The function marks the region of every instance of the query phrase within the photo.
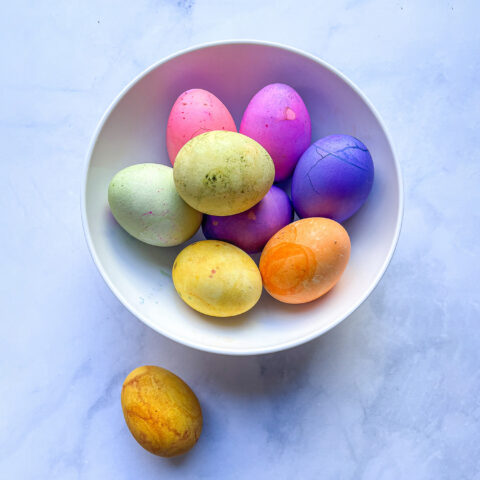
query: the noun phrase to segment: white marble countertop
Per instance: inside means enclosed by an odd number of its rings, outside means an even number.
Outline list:
[[[480,104],[479,7],[476,1],[417,1],[343,0],[338,2],[282,1],[277,2],[165,0],[131,2],[10,2],[2,6],[0,92],[2,277],[0,282],[2,331],[0,338],[0,477],[7,479],[336,479],[480,479],[480,349],[479,306]],[[192,44],[234,37],[277,41],[304,49],[335,65],[362,88],[379,110],[392,134],[405,176],[406,207],[402,234],[394,259],[377,289],[356,313],[324,336],[304,346],[278,354],[240,358],[203,353],[175,344],[144,326],[119,303],[102,280],[90,258],[82,232],[79,197],[86,148],[98,119],[117,93],[133,77],[159,58]],[[154,363],[175,371],[195,389],[204,409],[205,425],[199,445],[187,455],[171,460],[154,457],[135,444],[123,420],[119,396],[123,378],[134,366]]]

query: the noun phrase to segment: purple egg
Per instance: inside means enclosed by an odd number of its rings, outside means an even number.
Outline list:
[[[300,159],[294,171],[291,190],[293,205],[299,217],[326,217],[341,222],[353,215],[363,204],[367,198],[372,188],[374,176],[374,168],[372,158],[366,146],[359,140],[354,137],[346,135],[331,135],[317,141],[307,149]]]
[[[284,84],[277,83],[268,85],[259,91],[250,101],[244,113],[240,127],[239,132],[252,138],[265,148],[270,155],[275,166],[275,181],[283,181],[291,175],[299,158],[309,146],[311,141],[311,120],[305,104],[299,94],[291,87]]]
[[[227,216],[218,216],[204,215],[202,226],[204,236],[208,239],[215,239],[225,241],[234,244],[248,253],[256,253],[261,251],[269,239],[278,231],[290,223],[293,219],[293,209],[288,195],[280,188],[273,185],[263,199],[253,207],[246,211],[235,215]]]

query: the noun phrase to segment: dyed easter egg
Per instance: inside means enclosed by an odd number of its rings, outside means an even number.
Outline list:
[[[236,214],[249,209],[263,198],[272,185],[274,177],[274,165],[267,151],[255,141],[246,136],[235,132],[221,131],[214,131],[205,133],[195,137],[182,147],[176,158],[174,166],[174,179],[177,190],[182,198],[192,207],[204,213],[220,216]]]
[[[182,146],[194,137],[202,133],[209,131],[218,130],[237,131],[233,118],[223,103],[214,94],[202,89],[191,89],[182,93],[175,102],[170,113],[167,124],[166,139],[168,153],[170,160],[173,166],[176,157]]]
[[[121,393],[121,404],[125,420],[130,431],[139,444],[151,453],[164,457],[170,457],[182,454],[191,449],[196,443],[201,434],[203,421],[201,407],[195,394],[185,382],[177,376],[165,369],[155,366],[143,366],[135,369],[125,379]]]
[[[260,270],[265,288],[276,299],[286,303],[296,304],[309,302],[320,297],[330,290],[339,280],[345,269],[350,255],[350,241],[347,231],[338,223],[328,218],[307,218],[293,223],[285,227],[274,235],[265,246],[260,259]]]
[[[359,140],[354,137],[346,135],[332,135],[319,140],[307,149],[298,162],[293,177],[291,190],[294,207],[299,217],[327,217],[342,222],[350,217],[363,205],[371,190],[374,178],[374,168],[372,158],[366,146]]]
[[[132,236],[146,243],[157,246],[171,246],[181,244],[195,234],[202,220],[202,214],[185,203],[176,191],[173,179],[173,169],[165,165],[147,163],[130,166],[117,173],[109,184],[108,193],[108,201],[113,215],[119,224]]]
[[[299,94],[291,87],[284,84],[277,83],[268,85],[262,89],[252,98],[243,115],[239,132],[246,135],[260,143],[269,153],[275,165],[275,181],[282,181],[290,176],[299,158],[309,146],[311,141],[311,120],[305,104]]]
[[[253,260],[243,251],[237,247],[228,243],[214,240],[205,240],[190,245],[183,249],[177,257],[173,266],[172,275],[175,288],[182,299],[191,307],[201,313],[217,317],[225,317],[237,315],[245,312],[252,308],[260,298],[262,290],[262,280],[258,268]]]
[[[280,188],[273,186],[261,201],[247,211],[232,216],[217,216],[205,215],[202,224],[203,233],[207,239],[218,239],[234,244],[248,253],[255,253],[260,252],[271,236],[293,220],[293,209],[288,195]]]

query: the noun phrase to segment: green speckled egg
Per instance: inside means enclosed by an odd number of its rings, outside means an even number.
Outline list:
[[[176,158],[174,166],[174,179],[177,190],[183,199],[196,210],[212,215],[223,216],[236,214],[247,210],[256,204],[266,195],[273,183],[275,172],[274,165],[271,158],[265,149],[258,143],[246,136],[235,132],[225,131],[213,131],[196,136],[183,146]]]
[[[173,169],[165,165],[146,163],[127,167],[116,174],[110,183],[108,190],[108,200],[112,213],[119,224],[132,236],[148,244],[158,246],[170,246],[179,245],[194,235],[202,221],[202,214],[185,203],[176,191],[173,179]]]

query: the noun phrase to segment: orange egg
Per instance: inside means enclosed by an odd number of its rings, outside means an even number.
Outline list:
[[[290,224],[279,231],[268,241],[262,253],[259,266],[265,289],[276,299],[286,303],[296,304],[309,302],[318,298],[326,293],[337,283],[344,271],[349,260],[351,244],[349,236],[345,229],[338,223],[330,219],[317,217],[303,219]]]

